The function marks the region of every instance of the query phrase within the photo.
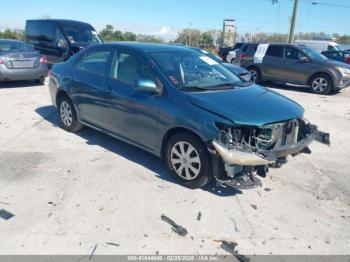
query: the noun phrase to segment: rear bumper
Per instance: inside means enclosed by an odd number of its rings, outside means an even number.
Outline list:
[[[48,73],[48,70],[46,65],[40,65],[40,66],[36,68],[16,69],[9,69],[4,66],[6,65],[0,65],[0,81],[6,81],[23,80],[27,80],[38,79],[41,77],[46,77]]]

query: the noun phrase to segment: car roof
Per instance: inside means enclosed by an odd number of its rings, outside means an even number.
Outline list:
[[[40,21],[40,22],[47,21],[61,23],[76,23],[88,25],[92,26],[88,23],[84,22],[75,20],[65,19],[30,19],[28,20],[27,21],[27,22],[31,22]]]
[[[192,49],[187,47],[188,46],[177,46],[166,44],[143,43],[141,43],[143,42],[116,42],[112,43],[108,43],[102,44],[100,45],[121,48],[126,48],[132,50],[144,52],[176,52],[180,52],[178,51],[185,52],[193,52],[193,50]]]
[[[0,43],[24,43],[24,42],[19,40],[13,39],[0,39]]]

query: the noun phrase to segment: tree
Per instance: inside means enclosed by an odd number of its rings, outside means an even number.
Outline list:
[[[164,40],[162,38],[154,36],[155,35],[149,35],[139,34],[137,37],[137,41],[141,42],[150,43],[164,43]]]

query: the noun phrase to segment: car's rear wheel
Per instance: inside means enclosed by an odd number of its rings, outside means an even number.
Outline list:
[[[250,67],[249,69],[248,67],[248,70],[251,74],[251,78],[254,83],[259,83],[261,80],[261,76],[259,70],[254,67]]]
[[[45,81],[45,77],[43,76],[39,77],[41,78],[35,80],[36,82],[37,83],[41,85],[44,85]]]
[[[76,132],[82,129],[84,125],[80,123],[77,117],[77,115],[74,106],[69,97],[65,96],[64,96],[59,99],[57,106],[58,106],[59,115],[61,123],[64,129],[70,132]]]
[[[331,78],[327,75],[323,74],[318,74],[311,78],[310,83],[309,85],[313,92],[317,94],[328,94],[332,91],[333,87],[333,82]]]
[[[165,153],[165,158],[167,166],[172,175],[183,185],[190,188],[198,188],[202,187],[210,182],[212,177],[209,152],[201,140],[193,134],[186,132],[182,132],[174,135],[168,141]]]

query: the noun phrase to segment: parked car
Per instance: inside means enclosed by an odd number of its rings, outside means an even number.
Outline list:
[[[72,20],[52,19],[43,19],[39,20],[26,20],[26,41],[42,54],[46,56],[49,64],[59,63],[68,59],[77,52],[91,44],[102,43],[102,41],[94,29],[90,24]]]
[[[240,77],[245,81],[251,81],[252,79],[251,75],[249,71],[242,67],[237,66],[232,64],[223,62],[220,58],[209,52],[205,50],[198,48],[190,48],[192,49],[202,53],[208,56],[218,63],[220,63],[231,71]]]
[[[247,43],[242,46],[237,50],[236,55],[235,64],[241,66],[241,67],[245,67],[248,64],[253,62],[254,60],[254,56],[257,49],[258,45],[257,43]]]
[[[229,52],[234,51],[241,47],[244,43],[242,42],[237,42],[234,46],[230,47],[225,47],[219,48],[219,50],[218,54],[222,59],[225,62],[229,62],[229,63],[232,61],[228,60],[227,55],[228,57]]]
[[[322,54],[328,58],[332,60],[335,60],[349,64],[350,64],[350,52],[346,51],[323,51]]]
[[[45,57],[41,55],[30,46],[24,42],[16,40],[0,39],[0,81],[28,80],[34,80],[43,85],[48,72],[47,61]]]
[[[57,107],[62,127],[68,131],[77,132],[85,125],[110,135],[163,158],[171,174],[182,184],[191,188],[202,187],[214,179],[221,183],[236,187],[254,187],[258,180],[254,174],[265,176],[268,165],[279,161],[287,156],[309,151],[308,146],[314,139],[329,143],[329,134],[319,132],[316,127],[303,119],[304,108],[291,100],[266,88],[251,83],[247,84],[225,67],[208,56],[186,47],[155,44],[129,43],[120,43],[91,46],[64,63],[53,65],[49,88],[53,104]]]
[[[254,56],[254,63],[249,64],[245,67],[251,72],[253,78],[256,82],[263,81],[273,81],[298,85],[309,86],[314,93],[325,94],[350,86],[350,66],[341,62],[330,60],[321,54],[308,47],[302,46],[296,46],[288,44],[260,44]]]
[[[343,50],[342,47],[335,42],[334,41],[316,40],[296,40],[295,43],[297,45],[303,45],[310,48],[314,49],[319,52],[328,51],[341,51]]]

